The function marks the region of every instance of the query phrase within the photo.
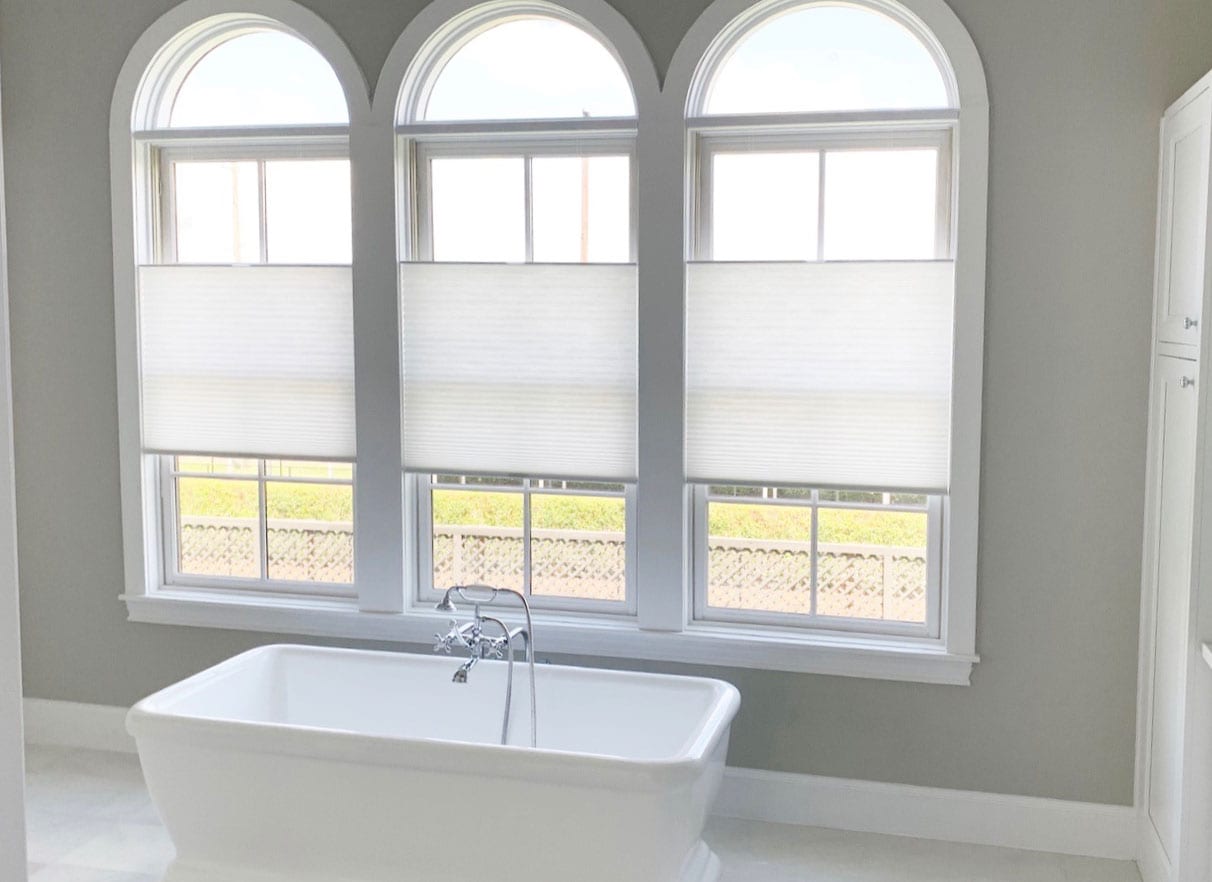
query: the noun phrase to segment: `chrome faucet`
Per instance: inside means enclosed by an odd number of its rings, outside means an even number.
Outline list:
[[[522,637],[529,671],[530,695],[531,748],[537,746],[536,700],[532,618],[527,598],[521,593],[514,590],[476,584],[450,587],[435,608],[440,612],[455,613],[457,608],[451,599],[452,594],[457,594],[461,600],[473,604],[473,619],[461,625],[454,619],[450,620],[448,634],[435,634],[434,652],[450,654],[455,644],[468,650],[469,658],[453,673],[452,682],[465,685],[471,670],[480,659],[506,659],[508,663],[504,717],[502,727],[501,743],[507,745],[511,711],[514,657],[513,645],[516,638]],[[511,629],[500,619],[482,614],[480,606],[494,602],[502,595],[510,595],[520,600],[525,616],[526,626]],[[484,632],[484,624],[490,624],[500,630],[502,637],[489,637]]]

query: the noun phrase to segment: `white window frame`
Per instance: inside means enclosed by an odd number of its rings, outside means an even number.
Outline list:
[[[412,205],[404,203],[402,210],[409,222],[401,227],[401,232],[408,236],[406,252],[419,261],[433,261],[431,160],[438,158],[515,158],[523,160],[525,180],[524,191],[525,263],[533,262],[533,224],[531,200],[531,170],[535,157],[567,157],[626,156],[629,162],[630,188],[629,261],[635,262],[637,221],[636,198],[637,184],[634,121],[630,121],[631,133],[611,127],[578,128],[574,133],[562,128],[554,128],[549,137],[540,137],[534,132],[511,134],[477,132],[435,137],[432,131],[422,138],[412,127],[402,133],[400,153],[404,160],[409,183],[405,192],[414,194]]]
[[[177,263],[176,208],[175,203],[176,189],[172,184],[172,165],[176,162],[255,162],[258,166],[260,246],[259,264],[268,264],[265,192],[265,163],[273,161],[350,160],[348,131],[334,131],[329,127],[280,127],[276,129],[251,134],[244,130],[177,130],[135,133],[134,139],[146,153],[146,167],[155,175],[147,199],[156,203],[150,216],[140,219],[140,226],[147,224],[152,234],[149,244],[149,263]]]
[[[414,227],[405,210],[410,180],[398,178],[400,101],[440,58],[426,50],[492,14],[558,9],[543,1],[434,0],[412,20],[389,54],[371,99],[361,69],[339,37],[317,16],[291,0],[186,0],[155,23],[137,43],[119,77],[110,116],[122,508],[127,607],[131,620],[425,645],[446,622],[417,592],[417,531],[403,517],[413,518],[417,494],[401,471],[399,262]],[[353,187],[355,372],[358,451],[356,470],[356,599],[181,590],[162,584],[155,513],[158,473],[141,455],[134,269],[141,253],[135,232],[136,184],[142,174],[131,133],[154,129],[152,109],[182,73],[164,59],[185,58],[220,28],[238,28],[270,17],[315,45],[334,67],[347,94]],[[792,0],[714,0],[684,36],[661,82],[641,38],[608,0],[563,0],[563,10],[613,48],[632,82],[638,118],[635,155],[639,310],[638,480],[634,492],[634,618],[552,610],[538,613],[539,651],[782,670],[933,683],[966,684],[976,661],[975,632],[989,101],[982,65],[970,35],[943,0],[854,0],[907,22],[949,66],[948,88],[954,92],[953,177],[956,192],[952,220],[957,286],[951,490],[942,514],[942,586],[937,637],[884,635],[694,620],[690,545],[693,499],[684,477],[684,277],[695,236],[688,224],[694,195],[686,186],[688,165],[694,165],[687,125],[708,72],[753,18],[784,11]],[[550,135],[550,121],[501,123],[497,133]],[[619,123],[594,118],[581,124],[607,131]],[[474,135],[458,124],[444,124],[450,137]]]
[[[142,211],[136,217],[141,262],[157,264],[177,264],[176,191],[173,181],[173,162],[181,161],[258,163],[258,258],[249,264],[269,265],[264,163],[271,161],[350,159],[348,125],[290,126],[259,127],[164,128],[136,131],[131,136],[142,173],[135,183]],[[157,555],[164,589],[268,593],[309,597],[356,598],[354,585],[272,579],[267,570],[268,557],[265,500],[265,462],[275,457],[251,457],[257,461],[259,477],[259,525],[262,573],[258,579],[208,577],[180,572],[173,459],[190,451],[170,453],[145,452],[148,472],[155,471],[156,498],[160,524]],[[212,34],[213,44],[245,29],[226,28]],[[357,520],[355,512],[353,532],[356,542]]]
[[[549,479],[521,478],[522,485],[460,485],[439,483],[430,475],[414,475],[410,478],[416,484],[417,564],[416,580],[418,605],[433,604],[440,600],[447,586],[433,584],[432,536],[433,530],[431,491],[445,489],[471,493],[478,492],[520,494],[523,499],[522,546],[523,550],[523,591],[533,610],[620,617],[634,617],[636,610],[634,571],[635,503],[635,485],[624,483],[621,491],[544,488],[532,485]],[[531,585],[531,542],[532,526],[530,510],[531,499],[536,495],[620,498],[624,503],[624,542],[625,546],[624,599],[620,601],[606,601],[563,597],[533,593]]]
[[[814,153],[819,156],[816,255],[812,262],[825,262],[826,154],[838,152],[929,148],[937,151],[934,259],[950,259],[954,252],[953,187],[958,111],[933,109],[892,113],[758,114],[751,116],[696,116],[687,120],[690,162],[687,170],[690,220],[688,250],[692,260],[712,261],[713,158],[718,154],[781,152]],[[862,619],[783,614],[766,611],[723,610],[707,606],[708,572],[707,486],[690,484],[692,503],[691,553],[693,616],[696,621],[731,622],[778,627],[861,633],[874,637],[885,636],[939,639],[943,632],[940,616],[946,563],[942,557],[946,496],[928,496],[927,619],[921,626]],[[848,507],[825,502],[821,507]]]
[[[945,497],[929,494],[924,505],[882,504],[821,500],[819,489],[812,489],[810,498],[768,498],[712,496],[708,485],[692,485],[693,503],[691,550],[694,573],[694,617],[696,621],[740,624],[863,634],[875,637],[880,636],[938,639],[940,632],[942,545],[942,526]],[[822,615],[816,612],[818,546],[816,516],[820,509],[925,513],[927,521],[926,570],[926,608],[923,623]],[[814,529],[811,542],[812,612],[805,614],[713,607],[708,602],[709,566],[709,542],[708,513],[711,502],[781,506],[808,509],[813,512]]]
[[[448,23],[433,36],[414,64],[400,93],[396,134],[399,251],[403,260],[433,261],[431,160],[438,158],[518,158],[524,162],[524,263],[533,263],[532,167],[535,157],[627,156],[629,171],[629,262],[635,263],[638,245],[637,117],[611,117],[446,121],[420,120],[423,107],[444,63],[473,37],[495,26],[523,16],[538,16],[563,21],[594,34],[594,28],[576,16],[542,1],[505,4],[488,4]],[[405,474],[408,511],[413,513],[406,589],[413,609],[424,609],[438,599],[432,581],[432,540],[431,475]],[[620,603],[530,595],[529,515],[524,519],[524,582],[533,608],[558,613],[635,617],[637,610],[635,568],[635,484],[624,483],[626,601]],[[550,476],[517,476],[527,485]],[[577,480],[619,483],[604,478],[582,477]],[[509,487],[483,489],[511,492]]]
[[[332,598],[351,598],[356,597],[354,583],[339,583],[277,579],[271,578],[269,571],[267,484],[296,484],[348,486],[355,495],[356,466],[350,478],[299,478],[272,475],[267,472],[265,458],[256,458],[257,472],[229,474],[181,471],[171,455],[158,455],[163,572],[163,585],[169,589],[250,592]],[[257,521],[260,574],[257,578],[212,576],[181,572],[179,568],[179,507],[176,481],[178,477],[222,481],[236,481],[258,485],[258,514]]]
[[[955,113],[947,111],[923,114],[915,120],[905,119],[890,123],[839,124],[836,120],[800,120],[794,123],[787,120],[700,117],[688,121],[693,164],[689,170],[692,214],[690,252],[693,260],[712,261],[712,205],[714,157],[718,154],[781,152],[817,153],[820,157],[817,216],[817,262],[824,262],[826,153],[926,148],[937,150],[935,259],[950,259],[953,250],[951,216],[952,204],[953,152],[951,146],[955,137]]]

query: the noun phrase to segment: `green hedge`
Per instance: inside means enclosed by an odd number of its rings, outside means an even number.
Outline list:
[[[873,544],[920,547],[926,543],[926,516],[920,513],[821,509],[819,541],[844,544]],[[726,503],[711,506],[710,528],[713,535],[737,538],[811,540],[810,511],[792,507]],[[538,529],[573,529],[622,532],[625,526],[622,499],[599,497],[532,496],[532,524]],[[267,516],[272,519],[284,518],[342,522],[352,520],[352,491],[344,485],[270,484],[267,494]],[[437,491],[434,500],[434,519],[438,524],[516,527],[521,525],[522,498],[516,493]],[[186,515],[224,517],[255,517],[257,512],[257,488],[254,482],[182,478],[180,486],[180,509]]]

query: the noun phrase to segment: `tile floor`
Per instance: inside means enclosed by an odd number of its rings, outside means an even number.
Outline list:
[[[724,882],[1140,882],[1133,864],[993,848],[731,820],[713,819],[706,838],[724,862]],[[30,882],[157,882],[174,852],[146,793],[136,757],[130,755],[32,746],[27,752]]]

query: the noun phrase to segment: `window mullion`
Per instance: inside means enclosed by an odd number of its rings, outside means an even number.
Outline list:
[[[814,619],[818,613],[819,561],[819,491],[813,488],[811,496],[810,568],[810,614]]]
[[[355,588],[360,611],[389,613],[402,612],[405,605],[404,580],[415,598],[418,574],[414,568],[405,576],[404,507],[400,406],[401,402],[400,321],[398,303],[400,272],[397,256],[395,188],[391,184],[396,167],[395,144],[379,127],[365,124],[355,116],[350,131],[352,191],[356,196],[352,204],[353,317],[357,451],[354,475],[354,526]],[[424,543],[425,537],[414,531],[417,525],[411,522],[409,544]]]
[[[266,265],[269,261],[268,254],[267,203],[266,186],[266,160],[257,160],[258,199],[259,247],[259,262]]]
[[[159,491],[162,518],[161,523],[162,579],[165,584],[173,584],[179,572],[179,534],[180,528],[177,478],[172,475],[172,457],[165,455],[157,455]]]
[[[688,499],[684,453],[685,379],[684,359],[685,323],[686,222],[685,210],[687,139],[681,114],[657,113],[645,119],[637,138],[638,212],[638,387],[636,523],[635,553],[638,625],[644,630],[676,632],[686,628],[690,579],[685,552],[688,531]]]
[[[522,522],[523,534],[522,538],[523,546],[523,593],[529,597],[532,593],[532,551],[531,546],[532,534],[531,513],[532,509],[531,502],[531,490],[532,484],[531,479],[523,479],[523,505]]]
[[[258,507],[259,559],[260,577],[263,582],[269,579],[268,521],[267,514],[267,493],[265,460],[258,459]]]
[[[533,155],[527,154],[524,158],[524,216],[525,238],[525,263],[532,263],[534,259],[534,234],[533,211]]]
[[[826,151],[822,149],[817,152],[818,162],[818,192],[816,261],[823,261],[825,250],[825,230],[826,218],[825,214],[826,180]],[[814,590],[814,609],[815,607],[815,588]],[[816,491],[814,491],[814,501],[816,498]]]

